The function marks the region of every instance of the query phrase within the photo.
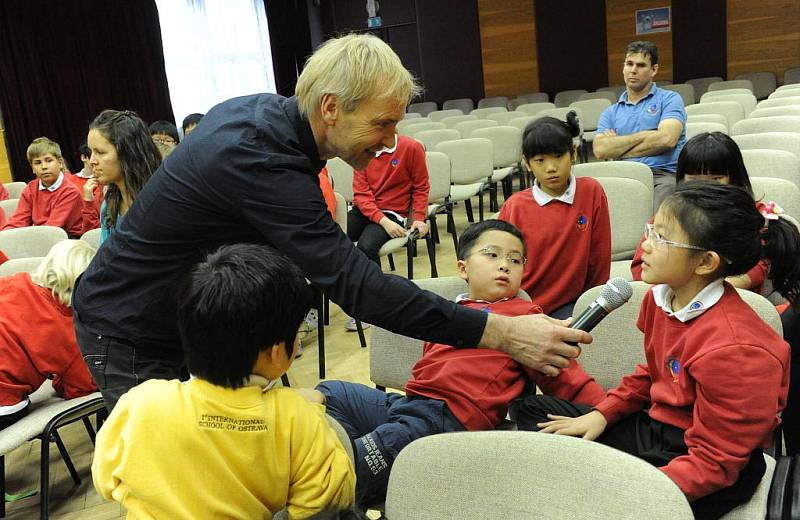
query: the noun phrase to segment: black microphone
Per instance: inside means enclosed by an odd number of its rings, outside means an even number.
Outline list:
[[[616,277],[609,280],[602,288],[600,294],[569,326],[571,328],[589,332],[612,311],[620,307],[630,299],[633,293],[631,285],[627,281],[620,277]]]

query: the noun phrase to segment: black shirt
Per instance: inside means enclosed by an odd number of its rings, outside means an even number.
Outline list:
[[[358,250],[329,215],[319,185],[318,173],[323,167],[309,123],[299,113],[296,101],[268,93],[231,99],[212,108],[193,132],[171,153],[142,190],[124,218],[99,251],[74,290],[73,305],[78,318],[92,333],[125,339],[143,348],[180,349],[176,320],[176,293],[191,268],[224,243],[267,243],[286,254],[348,314],[404,335],[456,346],[476,346],[484,330],[487,316],[419,289],[403,277],[383,274],[378,266]]]

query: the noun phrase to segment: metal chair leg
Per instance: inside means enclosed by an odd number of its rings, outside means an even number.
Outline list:
[[[0,518],[4,518],[6,516],[5,505],[5,460],[4,455],[0,455],[0,493],[4,499],[0,503]]]
[[[81,480],[67,451],[57,431],[54,431],[52,435],[53,439],[72,478],[76,486],[81,485]]]
[[[86,429],[92,443],[92,444],[96,444],[95,443],[96,434],[94,429],[89,418],[87,417],[83,417],[82,421]]]
[[[281,376],[281,380],[284,387],[291,387],[288,377],[289,376],[285,373]]]
[[[388,259],[390,267],[390,271],[394,272],[396,270],[394,261],[393,256],[394,255],[390,254],[388,255]]]
[[[426,238],[426,244],[427,244],[429,260],[431,268],[431,278],[438,278],[438,272],[436,262],[436,252],[435,248],[436,244],[436,241],[430,232]]]
[[[472,209],[471,200],[467,198],[464,202],[464,204],[466,209],[468,222],[472,223],[474,222],[474,218]]]
[[[367,346],[362,324],[360,320],[356,319],[355,322],[357,328],[357,332],[359,337],[360,344],[362,348],[366,348]]]

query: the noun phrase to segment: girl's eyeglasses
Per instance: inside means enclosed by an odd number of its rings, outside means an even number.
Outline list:
[[[655,230],[653,224],[646,222],[644,235],[646,240],[649,240],[658,246],[665,245],[680,248],[704,251],[707,249],[688,244],[671,241],[664,238]]]

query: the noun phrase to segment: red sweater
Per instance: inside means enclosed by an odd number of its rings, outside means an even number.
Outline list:
[[[503,352],[487,349],[460,349],[436,343],[425,343],[423,356],[412,369],[412,379],[406,384],[406,393],[444,401],[450,410],[469,431],[494,429],[506,417],[508,404],[522,392],[527,380],[533,381],[545,394],[589,405],[599,402],[605,394],[604,390],[574,361],[556,377],[547,377],[536,371],[521,365]],[[508,316],[516,316],[542,313],[539,306],[518,298],[490,303],[467,300],[461,303],[471,308]]]
[[[545,313],[549,313],[578,298],[586,289],[606,283],[610,275],[611,255],[611,233],[607,199],[601,185],[594,178],[582,177],[576,179],[576,190],[573,203],[569,204],[555,199],[542,207],[534,200],[531,189],[516,193],[504,203],[498,218],[510,222],[521,230],[526,243],[528,260],[523,274],[522,287],[542,308]]]
[[[390,210],[406,217],[413,199],[413,221],[425,221],[427,216],[428,198],[430,188],[424,148],[419,142],[406,136],[397,135],[397,149],[392,153],[385,153],[372,160],[365,170],[355,170],[353,180],[354,204],[364,216],[377,224],[384,215],[381,210]]]
[[[12,405],[20,402],[39,387],[48,377],[53,376],[53,387],[58,394],[67,399],[83,396],[95,391],[96,387],[81,356],[74,333],[71,309],[54,299],[50,291],[35,284],[28,273],[21,273],[0,279],[0,331],[0,406]]]
[[[0,200],[5,200],[9,199],[9,194],[3,183],[0,183]]]
[[[746,273],[751,280],[751,287],[748,289],[760,295],[769,269],[768,263],[764,260],[760,260],[757,264]],[[630,269],[632,274],[633,280],[641,281],[642,267],[642,258],[643,250],[642,245],[645,239],[643,234],[638,245],[633,258]],[[652,216],[648,223],[652,224],[654,220]]]
[[[755,448],[771,446],[773,429],[780,423],[777,414],[785,407],[789,380],[789,345],[741,299],[734,288],[726,282],[723,297],[703,314],[685,323],[669,316],[656,304],[651,289],[642,305],[637,325],[644,334],[644,346],[647,364],[640,365],[595,407],[612,424],[633,413],[649,407],[649,414],[653,419],[685,430],[684,439],[689,454],[674,459],[662,469],[692,501],[733,484]]]
[[[39,179],[29,182],[23,191],[16,210],[8,220],[3,229],[48,225],[62,228],[72,237],[80,236],[82,229],[82,214],[83,202],[80,190],[71,182],[65,178],[60,187],[54,191],[44,190],[39,190]]]

